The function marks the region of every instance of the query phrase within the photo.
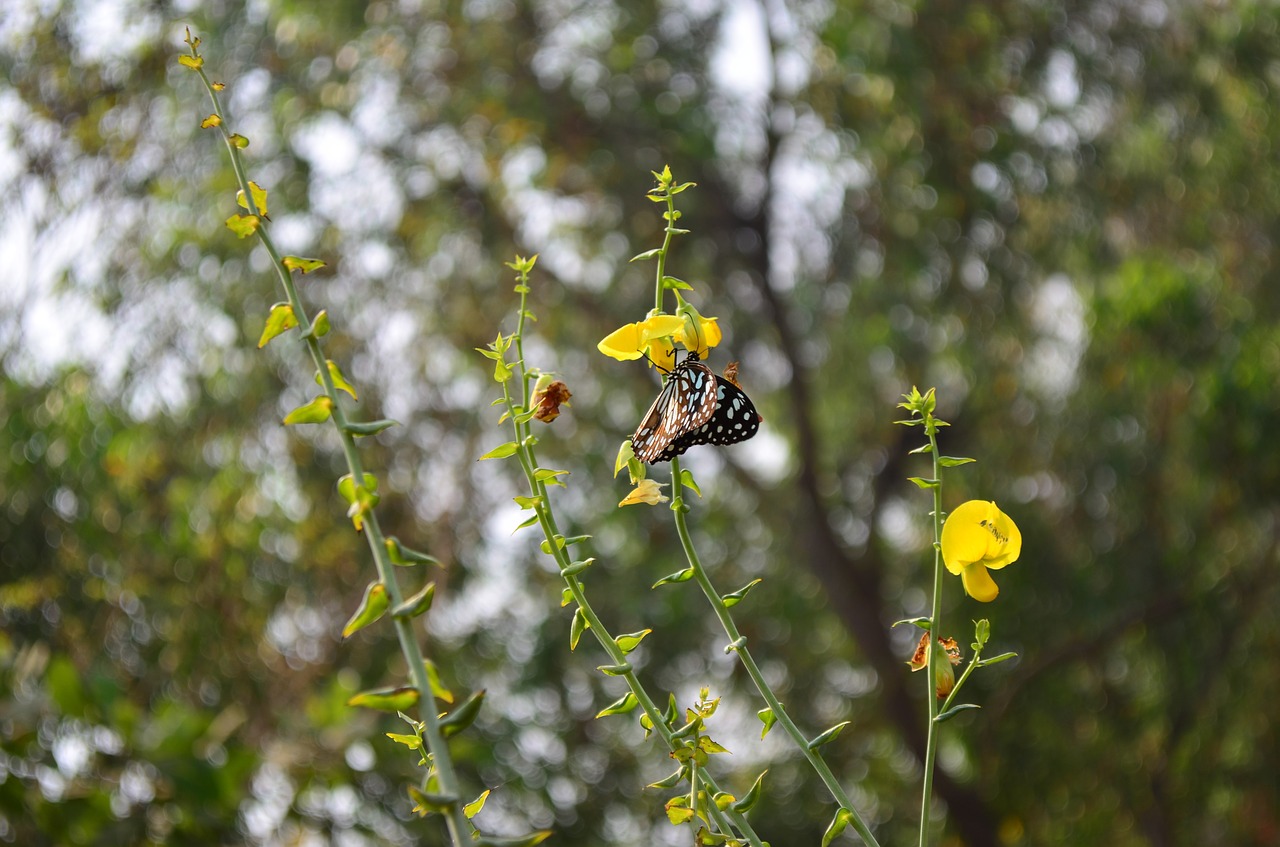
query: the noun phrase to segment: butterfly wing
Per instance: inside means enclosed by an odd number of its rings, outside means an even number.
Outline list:
[[[665,461],[682,454],[690,447],[701,444],[728,445],[749,439],[758,432],[761,419],[754,405],[744,392],[729,381],[717,376],[715,393],[717,401],[713,414],[700,426],[675,439],[659,453],[654,461]]]
[[[698,361],[696,355],[692,355],[677,366],[632,436],[632,448],[637,458],[646,463],[659,462],[675,441],[705,425],[716,413],[718,379],[708,366]]]

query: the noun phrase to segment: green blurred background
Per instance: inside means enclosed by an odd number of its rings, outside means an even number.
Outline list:
[[[558,507],[572,530],[595,536],[590,596],[615,631],[656,630],[634,656],[649,687],[689,703],[703,684],[725,699],[711,729],[734,754],[715,759],[723,782],[739,793],[769,767],[756,828],[777,847],[817,843],[834,809],[820,783],[780,737],[759,742],[755,701],[694,589],[647,587],[683,561],[665,510],[614,507],[627,487],[611,477],[614,454],[657,390],[651,372],[599,356],[594,342],[652,306],[651,266],[626,259],[661,242],[659,210],[643,196],[663,164],[695,183],[668,271],[695,284],[694,302],[727,330],[712,365],[734,359],[766,422],[753,442],[688,454],[705,494],[692,513],[701,551],[722,588],[766,580],[736,611],[764,670],[807,731],[853,721],[827,753],[886,846],[915,839],[925,682],[905,671],[913,636],[889,623],[928,611],[928,498],[904,480],[928,471],[893,404],[913,385],[938,386],[945,452],[981,459],[953,474],[945,505],[994,498],[1024,531],[1022,560],[997,575],[1002,596],[980,606],[949,581],[944,627],[967,646],[972,618],[991,618],[994,649],[1021,656],[976,675],[967,696],[984,707],[947,724],[940,759],[937,838],[946,845],[1273,845],[1280,841],[1278,538],[1280,531],[1280,292],[1275,283],[1280,227],[1280,11],[1273,3],[1037,2],[469,0],[460,2],[12,0],[0,9],[0,837],[16,844],[443,844],[440,826],[411,820],[402,786],[414,762],[382,735],[402,724],[342,705],[354,690],[403,679],[390,627],[337,637],[373,570],[333,488],[343,469],[327,430],[284,431],[279,418],[312,394],[310,365],[290,340],[254,349],[275,290],[264,253],[225,230],[236,187],[196,78],[176,64],[185,25],[199,35],[255,180],[271,191],[274,232],[285,251],[327,259],[302,296],[334,319],[332,353],[362,390],[359,414],[406,424],[363,444],[384,485],[385,529],[451,563],[422,637],[456,691],[489,690],[481,723],[453,743],[469,792],[496,789],[478,821],[492,832],[555,828],[554,845],[685,845],[691,834],[665,823],[662,794],[641,787],[671,770],[664,752],[627,719],[591,719],[623,691],[589,643],[570,654],[558,578],[518,522],[514,468],[474,459],[501,440],[487,365],[472,349],[512,328],[511,255],[537,253],[529,360],[568,381],[574,404],[541,438],[545,464],[573,470]]]

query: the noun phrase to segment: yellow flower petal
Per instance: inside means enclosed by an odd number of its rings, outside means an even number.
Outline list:
[[[960,573],[964,589],[968,595],[981,602],[991,602],[998,596],[998,587],[990,575],[986,567],[979,564],[975,564],[964,568]]]
[[[942,555],[947,568],[951,573],[960,575],[967,594],[983,602],[989,602],[997,596],[998,590],[987,569],[1000,569],[1018,559],[1021,549],[1021,534],[1015,523],[997,507],[994,502],[973,500],[962,504],[949,515],[943,528],[941,541]]]
[[[662,502],[666,502],[670,499],[663,495],[660,490],[663,484],[647,478],[639,481],[633,490],[619,503],[619,507],[627,505],[644,503],[650,505],[657,505]]]
[[[716,318],[705,318],[690,304],[686,302],[678,310],[681,320],[681,326],[675,334],[675,340],[691,351],[696,351],[700,359],[705,360],[709,354],[710,348],[717,346],[723,337]]]
[[[640,358],[641,352],[639,325],[635,323],[630,323],[616,330],[598,343],[597,347],[600,352],[613,358],[624,361]]]

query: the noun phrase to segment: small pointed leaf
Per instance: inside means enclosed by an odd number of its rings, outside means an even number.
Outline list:
[[[844,721],[833,726],[822,733],[808,743],[808,749],[815,750],[828,743],[835,740],[852,721]]]
[[[299,325],[298,321],[291,306],[287,303],[280,302],[273,305],[257,345],[260,349],[277,336],[290,329]]]
[[[519,448],[516,442],[511,441],[496,447],[480,457],[477,461],[506,458],[515,454]]]
[[[628,713],[635,709],[638,704],[638,701],[634,693],[628,691],[623,697],[611,704],[601,711],[595,716],[597,719],[608,716]]]
[[[473,801],[465,805],[463,809],[465,817],[469,820],[473,818],[483,809],[485,802],[492,791],[487,789]]]
[[[386,688],[369,690],[356,694],[347,701],[347,706],[357,706],[375,709],[391,713],[405,711],[411,708],[419,702],[420,695],[416,688],[407,686],[392,688]]]
[[[374,581],[367,586],[359,607],[347,622],[342,631],[342,637],[346,639],[356,632],[378,620],[385,612],[389,604],[389,597],[386,587],[382,582]]]
[[[475,693],[451,712],[439,722],[439,728],[444,737],[448,738],[468,728],[474,722],[480,711],[485,694],[483,689]]]
[[[308,403],[293,410],[283,419],[283,423],[287,425],[310,423],[322,423],[330,418],[333,406],[333,400],[327,396],[318,396]]]

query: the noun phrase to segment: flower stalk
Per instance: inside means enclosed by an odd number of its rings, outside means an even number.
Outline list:
[[[248,180],[240,151],[247,141],[229,131],[218,93],[221,86],[212,82],[203,69],[203,59],[197,51],[199,40],[188,33],[187,40],[192,55],[182,57],[182,64],[197,73],[212,102],[213,112],[204,125],[218,129],[224,140],[244,205],[253,221],[252,230],[266,250],[315,367],[327,402],[329,419],[335,427],[351,481],[369,480],[354,440],[362,425],[350,422],[339,399],[339,391],[330,362],[326,358],[320,341],[322,324],[309,317],[287,265],[270,237],[264,210],[259,208],[259,198],[265,199],[265,193]],[[418,710],[423,742],[430,767],[421,784],[424,792],[432,781],[433,794],[442,800],[437,810],[443,815],[453,846],[460,847],[472,842],[475,831],[463,809],[458,780],[442,731],[421,646],[414,634],[410,615],[392,615],[393,624],[413,687],[418,693]],[[353,506],[373,558],[380,583],[385,587],[388,608],[399,609],[405,601],[371,497]]]
[[[544,535],[543,550],[554,558],[576,610],[572,647],[582,629],[589,630],[613,663],[601,670],[624,681],[633,700],[628,706],[605,710],[602,714],[628,711],[638,705],[647,720],[645,726],[658,734],[669,751],[674,754],[687,750],[688,746],[677,734],[672,717],[663,713],[627,661],[627,653],[591,606],[581,575],[594,560],[573,561],[569,549],[587,537],[567,538],[561,533],[549,492],[549,484],[561,484],[555,474],[539,466],[535,450],[537,440],[532,431],[533,410],[529,403],[529,386],[540,374],[527,366],[522,353],[522,337],[528,312],[528,276],[537,256],[508,264],[518,273],[516,289],[520,296],[519,317],[514,335],[490,346],[490,351],[480,351],[490,358],[501,355],[499,348],[515,347],[517,359],[511,366],[502,361],[510,376],[502,382],[502,404],[513,428],[515,451],[529,488],[528,505],[535,514],[526,524],[537,523]],[[687,771],[690,808],[700,813],[723,834],[732,838],[734,833],[752,847],[765,846],[741,811],[729,805],[723,809],[713,798],[723,794],[714,777],[691,757]],[[518,403],[510,388],[511,377],[517,378],[522,388],[522,400]],[[581,629],[576,624],[580,615]]]

